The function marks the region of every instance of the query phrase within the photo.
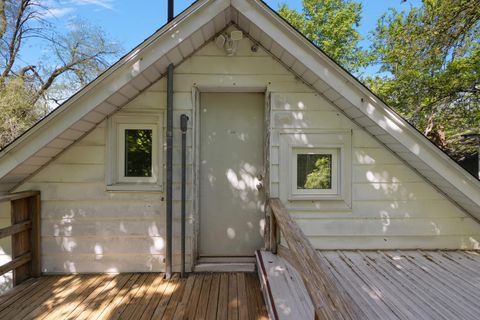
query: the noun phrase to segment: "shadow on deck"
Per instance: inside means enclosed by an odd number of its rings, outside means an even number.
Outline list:
[[[170,280],[165,280],[162,273],[130,273],[115,275],[90,275],[46,276],[26,281],[0,297],[0,319],[123,319],[268,319],[268,317],[257,275],[253,273],[202,273],[190,274],[186,279],[180,279],[177,274]]]

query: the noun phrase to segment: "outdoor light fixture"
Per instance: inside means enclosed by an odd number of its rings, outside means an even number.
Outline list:
[[[226,33],[225,34],[221,34],[215,39],[215,43],[218,48],[222,48],[226,51],[227,55],[228,56],[232,56],[235,54],[238,47],[238,42],[243,39],[243,35],[242,31],[235,30],[230,32],[230,34]]]

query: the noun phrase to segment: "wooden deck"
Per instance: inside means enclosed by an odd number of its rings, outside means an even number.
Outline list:
[[[101,275],[46,276],[28,280],[4,295],[0,297],[0,319],[87,319],[91,320],[98,319],[236,319],[268,319],[266,308],[263,299],[258,278],[255,273],[202,273],[190,274],[186,279],[180,279],[177,274],[170,280],[163,279],[163,274],[155,273],[136,274]]]
[[[321,251],[320,255],[327,261],[336,278],[341,284],[359,307],[363,314],[358,315],[357,319],[379,319],[383,320],[396,319],[480,319],[480,307],[478,300],[480,293],[480,253],[476,252],[456,251],[419,251]]]
[[[456,251],[404,251],[322,251],[318,253],[337,281],[343,288],[354,305],[356,312],[351,318],[371,320],[428,319],[444,320],[461,319],[480,319],[480,306],[477,301],[480,294],[480,252]],[[284,258],[262,251],[257,254],[258,263],[262,280],[268,290],[266,295],[268,308],[275,319],[313,319],[314,307],[297,272]]]

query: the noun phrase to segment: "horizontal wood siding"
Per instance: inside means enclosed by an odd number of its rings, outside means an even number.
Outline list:
[[[415,170],[408,166],[380,142],[372,137],[357,124],[350,120],[323,97],[312,91],[295,93],[272,92],[272,109],[271,120],[272,126],[271,145],[271,193],[273,197],[280,196],[289,183],[285,179],[285,174],[281,175],[280,160],[280,132],[287,130],[295,130],[299,135],[336,129],[352,130],[352,207],[348,208],[328,201],[290,201],[282,199],[292,216],[298,223],[317,249],[404,249],[419,248],[432,249],[479,248],[480,226],[476,221],[459,209],[421,177]]]
[[[175,68],[174,92],[174,181],[173,188],[174,238],[174,268],[179,271],[180,173],[180,138],[179,117],[183,112],[190,117],[187,139],[187,263],[191,266],[194,243],[194,164],[192,87],[234,91],[238,88],[252,88],[266,90],[271,93],[271,194],[278,197],[282,183],[279,170],[279,131],[287,129],[313,131],[317,130],[352,129],[352,200],[351,209],[322,202],[303,201],[290,203],[282,198],[291,215],[298,221],[317,248],[471,248],[477,245],[480,233],[478,226],[369,134],[352,122],[325,98],[312,90],[261,48],[256,52],[251,51],[252,42],[246,38],[241,41],[236,56],[226,57],[224,51],[209,43]],[[147,271],[164,271],[165,204],[162,200],[165,194],[158,192],[107,192],[105,186],[106,158],[106,122],[102,122],[89,134],[74,144],[21,186],[18,190],[40,190],[42,194],[42,227],[43,271],[49,273]],[[165,112],[166,102],[166,81],[162,79],[156,82],[123,108],[121,112],[132,112],[143,109]],[[50,149],[45,149],[38,156],[48,159],[63,141],[56,141]],[[38,166],[42,163],[32,163],[27,165]]]
[[[6,264],[12,260],[12,254],[11,237],[6,237],[1,239],[0,240],[0,266]],[[8,202],[0,202],[0,229],[11,226],[11,216],[10,212],[11,208],[9,200]],[[8,290],[13,287],[13,275],[11,271],[3,275],[0,275],[0,295]]]
[[[26,182],[20,189],[25,190],[33,189],[42,191],[42,229],[43,271],[47,273],[118,272],[136,272],[164,271],[165,231],[165,209],[164,194],[160,192],[106,192],[105,173],[107,169],[106,158],[106,122],[102,122],[98,127],[63,153],[51,163]],[[176,142],[174,149],[174,193],[173,218],[174,226],[173,264],[175,272],[180,270],[180,157],[181,157],[179,124],[174,121],[174,138]],[[151,111],[164,113],[166,104],[165,80],[161,80],[123,108],[122,112],[134,112],[147,109]],[[186,254],[187,270],[191,268],[193,241],[193,198],[192,194],[193,170],[192,131],[190,127],[187,138],[187,225]],[[179,92],[174,94],[175,108],[174,120],[184,113],[191,115],[192,103],[190,93]]]

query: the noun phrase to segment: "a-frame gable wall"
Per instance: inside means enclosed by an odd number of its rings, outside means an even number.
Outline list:
[[[66,148],[92,129],[107,116],[135,97],[163,74],[169,63],[177,64],[187,57],[209,39],[231,22],[235,23],[268,50],[288,68],[339,108],[351,119],[387,146],[460,206],[474,216],[480,218],[480,182],[468,174],[372,94],[356,80],[311,44],[261,1],[241,0],[200,0],[180,14],[175,20],[163,27],[58,109],[0,153],[0,192],[9,191],[54,158]]]
[[[352,131],[352,193],[351,209],[337,208],[325,202],[291,202],[283,199],[293,216],[313,242],[317,248],[354,249],[405,248],[475,248],[480,238],[480,227],[395,155],[349,119],[317,92],[306,85],[262,48],[255,52],[250,49],[254,43],[244,38],[235,57],[228,57],[211,42],[175,68],[174,120],[174,267],[178,271],[180,235],[180,130],[178,126],[179,114],[186,113],[191,119],[187,137],[187,263],[191,263],[194,244],[194,231],[197,218],[194,211],[194,115],[192,103],[192,86],[233,88],[238,87],[264,87],[270,93],[271,113],[270,188],[272,196],[281,196],[281,187],[285,182],[280,171],[280,154],[279,133],[286,130],[310,131],[341,130]],[[108,192],[105,187],[106,157],[106,122],[102,122],[96,129],[79,141],[22,185],[18,190],[39,189],[42,193],[42,227],[43,267],[45,272],[103,272],[163,270],[165,235],[165,205],[161,200],[164,194],[156,192]],[[166,100],[166,81],[161,79],[124,107],[121,112],[133,114],[140,110],[164,112]]]

